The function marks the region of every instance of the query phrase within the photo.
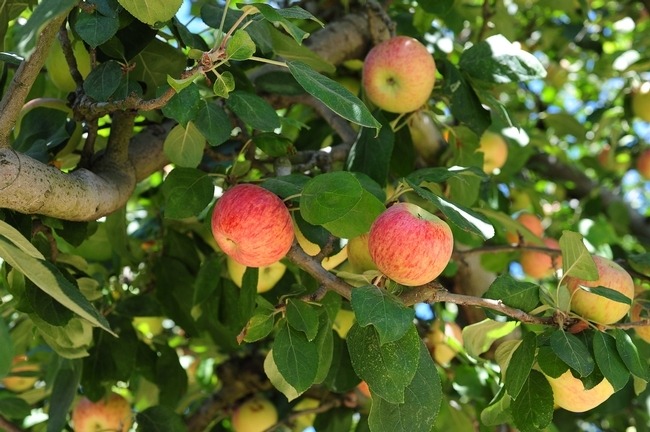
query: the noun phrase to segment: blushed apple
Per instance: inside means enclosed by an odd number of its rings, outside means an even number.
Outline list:
[[[647,122],[650,122],[650,82],[645,82],[638,88],[633,91],[631,97],[632,110],[634,115],[639,118]]]
[[[126,432],[131,428],[133,421],[133,416],[129,402],[123,397],[115,393],[111,393],[110,395],[96,402],[94,402],[84,397],[78,401],[72,413],[72,421],[75,432],[90,432],[103,431]]]
[[[286,272],[286,265],[279,261],[266,266],[259,267],[258,274],[257,293],[263,293],[268,291],[273,288]],[[240,288],[242,287],[243,277],[247,267],[241,264],[240,264],[231,257],[227,257],[227,267],[229,275],[235,284]]]
[[[414,286],[425,284],[435,279],[445,268],[450,260],[453,249],[453,235],[448,225],[438,217],[412,203],[397,203],[385,211],[374,221],[369,234],[369,248],[370,254],[378,269],[389,278],[403,285]]]
[[[617,291],[632,300],[634,296],[635,287],[631,276],[620,266],[611,260],[598,256],[593,256],[599,275],[598,279],[594,281],[585,281],[568,275],[565,280],[566,285],[572,294],[571,309],[585,319],[602,324],[611,324],[617,322],[625,316],[630,309],[630,305],[612,300],[588,291],[588,288],[602,286]]]
[[[483,153],[484,160],[483,163],[483,169],[486,174],[491,174],[496,170],[502,168],[506,163],[508,155],[508,147],[506,141],[500,134],[490,131],[485,131],[480,139],[478,151]]]
[[[517,216],[516,221],[529,231],[536,237],[542,237],[544,230],[541,219],[534,214],[525,212],[526,213],[521,213]],[[518,244],[520,240],[518,232],[510,231],[506,233],[506,239],[508,243],[513,244]]]
[[[417,110],[427,102],[433,89],[435,81],[436,66],[433,58],[424,45],[414,38],[403,36],[396,36],[373,47],[368,53],[365,59],[362,74],[362,85],[369,100],[383,110],[396,113],[405,113]]]
[[[456,348],[447,341],[452,338],[462,346],[463,341],[461,328],[454,322],[446,322],[441,326],[439,322],[434,322],[428,335],[425,342],[434,360],[441,366],[447,366],[451,362],[458,352]]]
[[[11,371],[9,376],[5,376],[1,381],[5,388],[13,392],[21,393],[31,389],[38,380],[38,374],[40,370],[39,365],[34,363],[30,363],[26,355],[18,355],[13,358]],[[27,374],[25,376],[21,375],[23,373]],[[28,374],[32,376],[27,376]]]
[[[636,162],[636,166],[637,170],[642,177],[647,180],[650,180],[650,149],[646,149],[641,152],[638,156]]]
[[[353,272],[362,273],[369,270],[376,270],[377,267],[370,255],[368,245],[369,235],[367,232],[349,240],[347,244],[348,254],[348,261],[350,264]]]
[[[288,210],[284,203],[278,196],[259,186],[250,184],[240,184],[229,189],[216,202],[211,221],[212,231],[216,241],[225,254],[244,266],[255,267],[267,266],[283,258],[291,247],[294,237],[292,220]]]
[[[595,386],[587,390],[581,380],[573,376],[570,370],[568,370],[557,378],[546,377],[552,389],[555,405],[566,410],[577,413],[587,411],[596,407],[604,402],[614,393],[614,389],[609,381],[605,378]]]
[[[540,279],[553,275],[557,269],[562,268],[562,259],[560,255],[551,255],[543,251],[531,250],[524,250],[521,252],[520,263],[524,272],[529,276],[533,278]],[[544,238],[543,241],[545,246],[550,249],[556,250],[560,250],[560,246],[557,240],[550,238]]]
[[[266,398],[258,395],[253,398],[248,400],[238,407],[234,412],[231,419],[234,432],[262,432],[277,423],[278,419],[278,413],[276,407]]]

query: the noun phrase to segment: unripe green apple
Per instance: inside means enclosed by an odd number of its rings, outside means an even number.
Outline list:
[[[31,389],[38,380],[38,376],[35,375],[40,371],[39,365],[29,362],[27,357],[23,355],[13,357],[11,371],[9,376],[4,377],[1,381],[5,388],[13,392],[21,393]],[[11,374],[23,373],[28,372],[34,373],[34,376],[11,376]]]
[[[448,225],[438,217],[412,203],[397,203],[382,213],[374,222],[370,230],[368,243],[370,254],[378,269],[389,278],[403,285],[410,286],[416,286],[430,282],[440,275],[450,261],[453,249],[453,235]]]
[[[72,412],[72,421],[75,432],[94,432],[101,431],[126,432],[130,429],[133,422],[133,417],[129,402],[123,397],[115,393],[111,393],[110,395],[96,402],[91,401],[85,397],[79,400]]]
[[[362,273],[369,270],[376,270],[377,266],[373,261],[368,248],[368,243],[369,235],[367,232],[349,240],[347,244],[348,254],[348,261],[352,268],[353,272]]]
[[[427,102],[433,89],[435,81],[436,66],[432,56],[424,45],[415,39],[404,36],[396,36],[373,47],[366,56],[362,73],[362,85],[369,100],[383,110],[396,113],[405,113],[417,110]]]
[[[645,149],[639,154],[637,158],[636,163],[637,170],[642,177],[647,180],[650,180],[650,149]]]
[[[524,272],[529,276],[536,279],[540,279],[551,276],[556,270],[562,267],[562,256],[552,256],[545,252],[533,250],[525,250],[521,252],[520,263]],[[556,250],[560,250],[560,246],[557,240],[550,238],[544,238],[543,241],[546,247]]]
[[[70,73],[70,69],[64,55],[62,47],[60,43],[57,39],[52,45],[46,61],[47,72],[52,82],[56,87],[65,92],[72,92],[76,90],[76,84]],[[89,74],[91,70],[90,56],[81,40],[72,40],[71,42],[78,69],[84,79]]]
[[[211,225],[213,234],[220,248],[229,256],[242,265],[252,267],[261,267],[270,265],[282,259],[288,252],[293,242],[294,232],[292,219],[286,206],[280,198],[271,192],[259,186],[251,184],[240,184],[229,189],[217,200],[212,216]]]
[[[421,110],[415,112],[409,116],[407,123],[413,145],[418,154],[427,162],[434,161],[436,156],[441,149],[442,137],[431,116],[428,112]]]
[[[599,278],[594,281],[585,281],[568,275],[565,279],[566,286],[572,294],[571,309],[585,319],[602,324],[613,324],[623,318],[630,309],[630,305],[612,300],[585,290],[579,287],[595,287],[602,286],[617,291],[632,300],[634,296],[635,287],[631,276],[620,266],[611,260],[598,256],[592,256],[598,271]]]
[[[490,131],[485,131],[480,139],[478,151],[483,153],[484,157],[483,167],[484,173],[491,174],[496,170],[502,168],[506,163],[508,155],[508,147],[506,141],[500,134]]]
[[[286,272],[286,265],[279,261],[266,266],[259,267],[258,275],[257,293],[263,293],[268,291],[273,288]],[[229,274],[234,283],[240,288],[242,287],[243,277],[247,267],[241,264],[240,264],[231,257],[227,257],[227,266]]]
[[[572,412],[584,412],[594,408],[606,401],[614,392],[614,389],[609,381],[604,378],[599,384],[587,390],[581,380],[573,376],[570,370],[568,370],[557,378],[546,377],[553,391],[554,402],[556,406]]]
[[[644,82],[641,86],[633,91],[631,96],[632,110],[635,116],[647,122],[650,122],[650,82]]]
[[[266,398],[258,395],[239,406],[234,412],[231,419],[234,432],[262,432],[277,423],[278,419],[278,412],[274,405]]]

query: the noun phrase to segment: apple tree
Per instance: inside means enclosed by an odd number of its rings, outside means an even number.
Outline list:
[[[8,431],[112,430],[171,431],[489,431],[649,430],[650,286],[650,71],[650,1],[508,0],[234,2],[229,0],[4,0],[0,6],[0,427]]]

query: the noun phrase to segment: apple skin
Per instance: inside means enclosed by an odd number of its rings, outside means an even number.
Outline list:
[[[16,393],[21,393],[31,389],[38,380],[38,376],[6,376],[1,381],[6,389]],[[11,373],[26,372],[39,372],[40,368],[37,364],[29,363],[27,357],[23,355],[18,355],[13,358],[12,363]]]
[[[347,244],[348,254],[348,261],[352,268],[353,272],[362,273],[369,270],[377,270],[377,266],[372,259],[368,247],[369,233],[366,233],[349,240]]]
[[[632,97],[631,102],[632,110],[635,116],[647,122],[650,122],[650,82],[645,82],[637,89],[632,92]]]
[[[226,191],[216,203],[211,220],[212,232],[217,243],[224,253],[242,265],[250,267],[260,267],[267,266],[283,258],[291,247],[294,237],[294,231],[291,217],[287,208],[281,199],[269,191],[259,186],[250,184],[240,184]]]
[[[542,251],[528,250],[521,251],[520,263],[524,272],[529,276],[536,279],[540,279],[551,276],[556,270],[562,267],[562,260],[561,256],[556,256],[554,257]],[[543,241],[547,248],[556,250],[560,250],[560,246],[557,240],[550,238],[544,238]]]
[[[568,411],[579,413],[587,411],[596,407],[604,402],[614,393],[614,389],[609,381],[605,378],[598,384],[590,389],[585,389],[582,381],[572,375],[571,371],[568,370],[558,378],[546,377],[552,389],[555,405]]]
[[[261,396],[257,396],[241,404],[234,412],[231,419],[234,432],[262,432],[277,423],[278,419],[278,412],[274,405],[267,399]]]
[[[409,116],[407,123],[413,145],[415,149],[425,162],[434,162],[438,153],[442,146],[443,139],[430,114],[425,111],[420,110],[415,112]]]
[[[268,291],[273,288],[286,272],[286,265],[278,261],[267,266],[259,267],[258,276],[257,293],[263,293]],[[240,264],[231,257],[227,257],[227,268],[230,276],[234,283],[240,288],[242,287],[243,277],[247,267],[241,264]]]
[[[533,234],[538,237],[542,237],[544,232],[544,228],[540,219],[535,215],[531,213],[522,213],[517,216],[516,221],[518,222],[526,228]],[[518,234],[515,232],[506,232],[506,238],[507,242],[511,244],[518,244],[520,241]]]
[[[396,113],[405,113],[417,110],[425,104],[431,95],[435,82],[436,66],[432,56],[422,44],[414,38],[403,36],[396,36],[373,47],[368,53],[365,59],[362,74],[362,85],[369,100],[378,107],[386,111]]]
[[[361,381],[357,386],[358,391],[367,398],[371,398],[371,395],[369,387],[366,381]]]
[[[644,306],[642,302],[637,299],[633,305],[630,311],[630,322],[636,322],[641,321],[648,318],[647,312],[644,313]],[[646,326],[633,327],[635,332],[643,341],[650,343],[650,325]]]
[[[462,334],[462,329],[454,322],[445,322],[442,329],[439,323],[433,323],[430,333],[428,334],[425,342],[434,360],[437,363],[442,366],[447,366],[455,357],[458,351],[447,343],[448,338],[452,338],[459,342],[462,346],[463,341]]]
[[[630,309],[630,305],[614,301],[579,288],[580,285],[587,287],[596,287],[601,286],[615,290],[633,300],[635,290],[632,278],[623,268],[611,260],[598,256],[593,256],[600,278],[594,281],[585,281],[568,275],[565,280],[566,286],[572,294],[571,309],[585,319],[602,324],[613,324],[623,318]]]
[[[95,432],[99,430],[105,431],[126,432],[130,429],[133,422],[133,416],[129,402],[123,397],[115,393],[111,393],[108,397],[95,402],[91,401],[85,397],[79,400],[72,413],[72,421],[75,432]]]
[[[348,333],[355,321],[355,315],[353,311],[341,308],[337,313],[333,323],[333,330],[337,332],[342,339],[346,339]]]
[[[506,163],[508,155],[508,147],[506,142],[500,134],[490,131],[485,131],[480,139],[478,151],[483,153],[484,155],[483,169],[486,174],[491,174],[496,170],[502,168]]]
[[[636,161],[636,167],[640,175],[646,180],[650,180],[650,149],[646,149],[640,153]]]
[[[52,45],[46,61],[46,68],[50,79],[55,86],[60,90],[68,93],[76,90],[76,84],[70,73],[70,69],[65,58],[61,44],[57,39]],[[84,79],[91,71],[91,62],[89,54],[81,40],[71,40],[71,42],[78,69]]]
[[[385,211],[374,221],[369,234],[369,248],[370,254],[378,269],[391,279],[405,286],[415,286],[427,283],[435,279],[445,268],[450,260],[453,249],[453,235],[448,225],[441,219],[412,203],[397,203]]]

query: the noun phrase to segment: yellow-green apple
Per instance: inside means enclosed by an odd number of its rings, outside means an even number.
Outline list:
[[[483,153],[483,169],[485,173],[492,174],[494,171],[503,167],[508,157],[508,147],[506,141],[500,134],[490,131],[485,131],[480,139],[478,151]]]
[[[644,149],[638,156],[636,162],[636,166],[639,173],[646,180],[650,179],[650,149]]]
[[[605,378],[599,383],[590,389],[586,389],[582,381],[572,375],[571,371],[568,370],[557,378],[546,376],[553,392],[554,402],[556,406],[572,412],[584,412],[594,408],[604,402],[614,393],[614,389],[609,381]]]
[[[425,284],[436,278],[445,268],[450,260],[453,249],[453,235],[448,225],[438,217],[412,203],[396,203],[377,217],[370,230],[368,246],[370,254],[378,269],[389,278],[403,285],[414,286]]]
[[[253,398],[248,400],[241,405],[234,411],[231,419],[234,432],[262,432],[277,423],[278,419],[278,413],[276,407],[266,398],[260,395],[258,395]]]
[[[279,197],[267,190],[259,186],[250,184],[240,184],[226,191],[216,202],[213,213],[211,223],[212,231],[216,241],[225,254],[231,257],[240,264],[251,267],[260,267],[269,265],[283,258],[291,247],[294,237],[293,223],[287,207]]]
[[[424,45],[414,38],[403,36],[396,36],[377,45],[370,50],[365,58],[362,74],[362,85],[369,100],[383,110],[396,113],[405,113],[417,110],[427,102],[433,89],[435,81],[436,66],[432,56]]]
[[[416,151],[422,158],[426,162],[430,162],[434,161],[436,156],[441,148],[442,142],[442,137],[431,116],[427,111],[420,110],[411,114],[408,119],[407,123],[413,145]]]
[[[321,250],[320,246],[306,238],[295,222],[294,223],[294,228],[296,240],[305,253],[311,256],[316,256]],[[348,251],[347,247],[343,247],[336,254],[323,258],[321,262],[322,267],[326,270],[331,270],[335,268],[345,261],[348,257]]]
[[[278,261],[269,265],[259,267],[258,274],[257,293],[263,293],[272,289],[282,277],[285,273],[286,269],[286,265],[279,261]],[[237,262],[231,257],[227,257],[227,266],[228,272],[231,278],[236,285],[241,288],[243,281],[243,277],[247,267]]]
[[[76,84],[70,73],[70,69],[64,55],[60,42],[57,39],[52,45],[46,61],[46,67],[49,78],[56,87],[65,92],[71,92],[76,90]],[[77,68],[84,79],[90,72],[91,66],[90,56],[81,40],[71,40],[74,56],[77,64]]]
[[[638,322],[644,320],[646,320],[650,318],[647,307],[644,307],[644,303],[648,300],[637,298],[634,303],[630,311],[630,320],[633,322]],[[634,327],[635,332],[640,338],[646,342],[650,343],[650,324],[645,326],[640,326]]]
[[[638,88],[632,92],[631,101],[633,114],[639,118],[647,122],[650,122],[650,81],[644,83]]]
[[[5,388],[13,392],[21,393],[31,389],[38,380],[38,373],[40,369],[38,365],[34,363],[30,363],[27,357],[23,355],[18,355],[13,358],[11,371],[9,376],[4,377],[1,381]]]
[[[78,401],[72,413],[72,419],[73,427],[75,432],[90,432],[103,431],[126,432],[131,428],[133,421],[133,417],[130,404],[125,398],[115,393],[109,395],[95,403],[84,397]]]
[[[544,228],[540,219],[540,218],[533,214],[529,213],[520,213],[515,220],[519,223],[536,237],[542,237],[544,232]],[[506,233],[506,239],[508,243],[513,244],[517,244],[520,242],[519,233],[510,231]]]
[[[354,313],[350,310],[345,309],[341,308],[338,312],[333,323],[333,328],[339,335],[342,339],[346,338],[347,334],[355,321],[355,317]]]
[[[618,264],[608,259],[598,256],[592,256],[598,271],[598,279],[594,281],[588,281],[570,276],[565,277],[566,286],[572,294],[571,309],[585,319],[602,324],[611,324],[617,322],[625,316],[630,309],[630,305],[612,300],[588,291],[589,288],[602,286],[618,292],[632,300],[634,296],[635,287],[631,276]]]
[[[368,270],[376,270],[377,268],[369,253],[368,243],[369,235],[367,232],[349,240],[347,244],[348,254],[348,261],[350,264],[353,271],[354,272],[362,273]]]
[[[296,432],[302,432],[306,429],[313,425],[314,421],[316,417],[316,413],[306,413],[297,417],[293,424],[292,430]],[[305,397],[293,407],[293,411],[299,411],[312,410],[320,406],[320,401],[317,399]]]
[[[148,338],[151,338],[158,335],[162,333],[164,329],[163,324],[164,318],[157,316],[143,316],[139,317],[134,317],[132,321],[134,328]]]
[[[462,346],[463,341],[461,328],[454,322],[445,322],[442,326],[440,322],[434,322],[429,333],[426,338],[425,342],[434,360],[441,366],[447,366],[459,351],[447,341],[452,338]]]
[[[520,263],[525,274],[533,278],[540,279],[553,275],[557,269],[562,268],[562,259],[560,255],[552,255],[544,251],[530,250],[524,250],[521,252]],[[544,238],[543,241],[546,247],[553,250],[560,250],[560,246],[557,240],[550,238]]]

